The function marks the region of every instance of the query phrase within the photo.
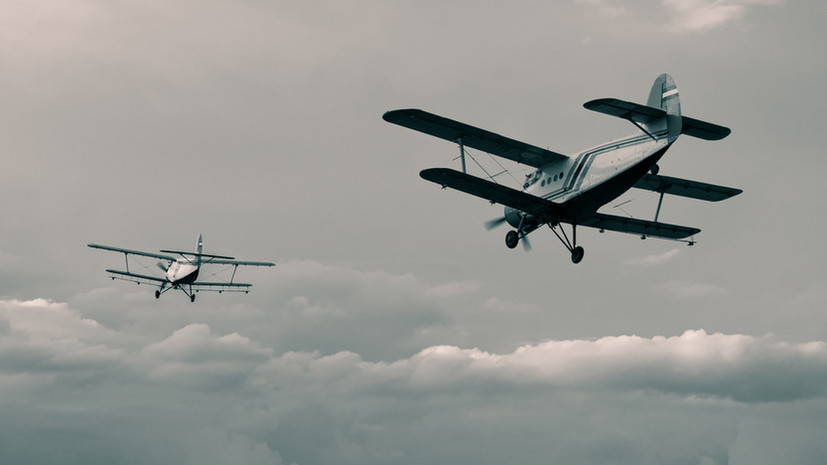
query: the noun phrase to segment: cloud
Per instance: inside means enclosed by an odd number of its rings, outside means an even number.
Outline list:
[[[779,3],[778,1],[770,0],[663,0],[662,4],[670,20],[665,28],[672,32],[680,33],[695,32],[705,32],[713,29],[720,28],[743,19],[752,7],[759,5],[770,5]]]
[[[660,265],[676,257],[680,253],[680,249],[672,249],[660,254],[655,254],[644,257],[636,257],[628,259],[623,263],[626,265],[640,267],[648,267]]]
[[[276,352],[237,332],[217,333],[205,324],[188,324],[160,339],[107,328],[64,304],[37,299],[29,301],[0,300],[0,395],[0,461],[22,463],[54,460],[53,450],[70,451],[68,464],[124,457],[134,464],[181,462],[190,463],[423,463],[469,461],[477,463],[535,463],[541,456],[556,462],[583,463],[606,461],[608,450],[616,463],[641,463],[652,452],[663,460],[684,463],[725,463],[728,451],[744,460],[755,455],[754,439],[765,437],[773,422],[784,419],[792,431],[820,430],[827,407],[827,345],[823,341],[795,344],[774,338],[692,330],[673,337],[609,336],[596,339],[553,340],[525,345],[506,354],[439,344],[390,362],[370,362],[356,352],[342,351],[327,355],[312,351]],[[815,435],[800,435],[790,458],[808,464],[824,447]],[[26,448],[32,443],[50,443],[52,448]],[[746,411],[752,428],[740,428]]]

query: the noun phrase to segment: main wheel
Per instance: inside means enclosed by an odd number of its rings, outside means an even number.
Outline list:
[[[650,173],[653,175],[657,175],[659,171],[659,167],[657,164],[653,164],[650,168]]]
[[[155,292],[155,297],[157,300],[160,296],[160,292],[161,291],[157,290]]]
[[[580,262],[583,259],[584,255],[584,251],[583,247],[579,246],[578,246],[573,249],[571,257],[572,262],[576,264]]]
[[[195,294],[192,294],[190,297],[191,302],[194,302],[195,300],[195,296],[196,298]]]
[[[515,248],[519,241],[519,235],[516,230],[511,230],[506,234],[505,239],[506,246],[511,249]]]

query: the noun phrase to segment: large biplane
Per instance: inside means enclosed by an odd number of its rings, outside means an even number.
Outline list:
[[[573,263],[579,263],[584,255],[584,248],[577,245],[576,227],[582,226],[652,237],[685,241],[692,246],[694,239],[685,239],[700,232],[699,228],[664,223],[658,221],[664,193],[708,201],[720,201],[739,194],[742,190],[695,181],[659,175],[658,161],[681,134],[707,140],[720,140],[730,135],[730,128],[682,115],[677,86],[667,73],[655,79],[646,105],[613,98],[601,98],[584,103],[585,108],[627,120],[638,128],[637,134],[602,144],[571,157],[519,141],[482,129],[417,109],[403,109],[388,111],[382,116],[385,121],[459,144],[462,172],[446,168],[434,168],[421,171],[420,176],[445,188],[449,187],[505,206],[504,216],[485,223],[488,229],[506,222],[516,229],[507,232],[505,239],[507,247],[514,248],[521,240],[527,248],[527,235],[547,224],[570,253]],[[466,146],[536,168],[526,179],[521,190],[466,173],[465,150]],[[597,210],[633,188],[651,191],[661,194],[653,221],[601,213]],[[562,224],[571,224],[571,239],[564,231]]]
[[[235,272],[239,266],[261,266],[272,267],[275,263],[255,261],[240,261],[228,256],[202,253],[203,243],[202,236],[199,235],[195,252],[172,250],[160,250],[161,254],[88,243],[88,247],[117,252],[124,254],[126,270],[106,269],[112,279],[118,279],[139,283],[146,283],[160,287],[155,292],[156,299],[170,289],[179,289],[194,302],[196,292],[203,291],[232,292],[243,292],[248,293],[251,284],[234,282]],[[155,276],[147,274],[136,273],[129,270],[129,255],[148,257],[161,260],[156,265],[164,272],[164,276]],[[197,281],[202,265],[215,265],[233,266],[232,276],[226,282]]]

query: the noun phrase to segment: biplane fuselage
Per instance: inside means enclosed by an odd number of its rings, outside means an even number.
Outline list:
[[[664,74],[655,79],[646,105],[612,98],[595,99],[584,104],[585,108],[627,120],[641,131],[633,135],[599,145],[573,156],[568,156],[516,140],[476,127],[417,109],[400,109],[386,112],[383,117],[386,121],[459,144],[462,172],[446,168],[432,168],[421,171],[420,176],[426,180],[504,205],[504,216],[486,223],[490,228],[506,221],[516,229],[506,234],[506,245],[512,249],[531,232],[547,224],[572,254],[572,262],[577,263],[583,258],[583,248],[576,245],[576,226],[582,226],[661,238],[681,240],[700,232],[699,228],[657,222],[664,193],[709,201],[719,201],[739,194],[742,190],[695,181],[659,175],[657,163],[681,133],[707,140],[721,140],[732,132],[726,127],[682,115],[677,87],[669,75]],[[487,179],[470,175],[465,170],[465,147],[476,149],[536,168],[519,190],[499,184],[490,174]],[[633,187],[658,192],[660,196],[654,221],[599,213],[599,209]],[[571,241],[562,228],[561,223],[572,224],[572,237]],[[691,246],[695,240],[685,240]]]
[[[196,265],[185,261],[183,259],[179,259],[171,264],[165,274],[168,281],[174,286],[185,284],[191,284],[196,281],[200,270],[200,264]]]
[[[646,135],[623,138],[605,143],[582,152],[575,157],[548,163],[527,176],[523,188],[524,192],[558,204],[556,221],[572,222],[583,216],[590,215],[627,191],[663,156],[670,144],[666,139],[653,140]],[[505,206],[505,217],[510,225],[517,228],[521,222],[535,221],[530,215],[524,218],[521,210]]]

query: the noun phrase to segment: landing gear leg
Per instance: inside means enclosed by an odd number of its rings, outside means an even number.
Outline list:
[[[556,227],[560,223],[549,223],[549,226],[564,246],[568,249],[571,254],[571,261],[576,264],[581,262],[584,256],[584,248],[576,245],[576,223],[572,223],[572,240],[570,241],[561,225],[559,234]]]

